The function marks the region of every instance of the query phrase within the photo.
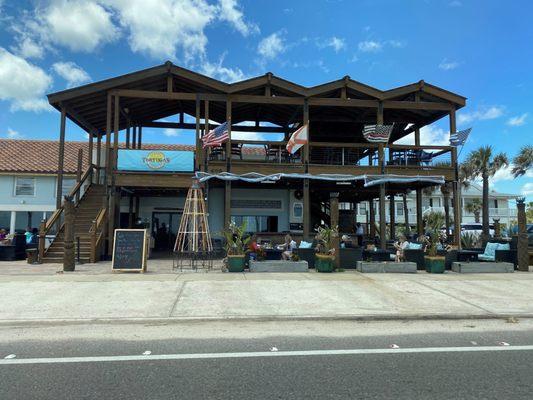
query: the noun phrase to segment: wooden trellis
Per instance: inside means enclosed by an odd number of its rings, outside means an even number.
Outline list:
[[[203,192],[196,180],[194,180],[192,186],[188,191],[184,206],[183,212],[174,247],[174,253],[179,261],[176,267],[183,268],[183,261],[187,259],[187,264],[195,270],[200,266],[210,268],[210,263],[203,262],[212,258],[213,249],[209,227],[205,201],[204,202]]]

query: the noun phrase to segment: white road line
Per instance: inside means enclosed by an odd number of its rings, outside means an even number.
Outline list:
[[[395,354],[432,353],[485,352],[518,351],[533,351],[533,345],[527,345],[523,346],[487,346],[465,347],[443,347],[384,349],[355,349],[333,350],[316,350],[263,352],[206,353],[184,354],[140,355],[120,356],[93,356],[81,357],[13,359],[9,360],[4,359],[0,359],[0,366],[8,365],[35,364],[88,363],[111,362],[152,361],[179,360],[204,359],[245,358],[272,357],[313,356],[352,355],[370,355],[381,354],[390,355]]]

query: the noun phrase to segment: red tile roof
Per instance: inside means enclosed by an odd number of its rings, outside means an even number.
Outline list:
[[[26,140],[0,139],[0,173],[27,173],[56,174],[58,165],[59,141],[43,140]],[[67,141],[65,144],[65,152],[64,171],[68,174],[75,174],[77,170],[77,161],[79,148],[83,149],[83,170],[87,168],[87,162],[88,142]],[[142,144],[142,150],[175,150],[194,151],[194,145],[174,144]],[[246,154],[264,155],[263,147],[244,147],[242,151]],[[122,142],[120,148],[126,147]]]

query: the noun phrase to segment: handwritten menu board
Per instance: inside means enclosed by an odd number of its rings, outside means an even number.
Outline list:
[[[112,261],[112,271],[145,271],[147,250],[147,231],[143,229],[116,229],[114,233],[114,243]]]

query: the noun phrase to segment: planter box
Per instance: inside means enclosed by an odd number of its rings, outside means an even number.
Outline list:
[[[251,260],[249,266],[250,272],[308,272],[308,265],[307,261],[294,261],[272,260],[259,261]]]
[[[459,273],[510,273],[514,272],[514,267],[513,263],[501,262],[454,262],[452,265],[452,271]]]
[[[389,262],[357,261],[357,271],[364,273],[417,273],[417,264],[413,262]]]

